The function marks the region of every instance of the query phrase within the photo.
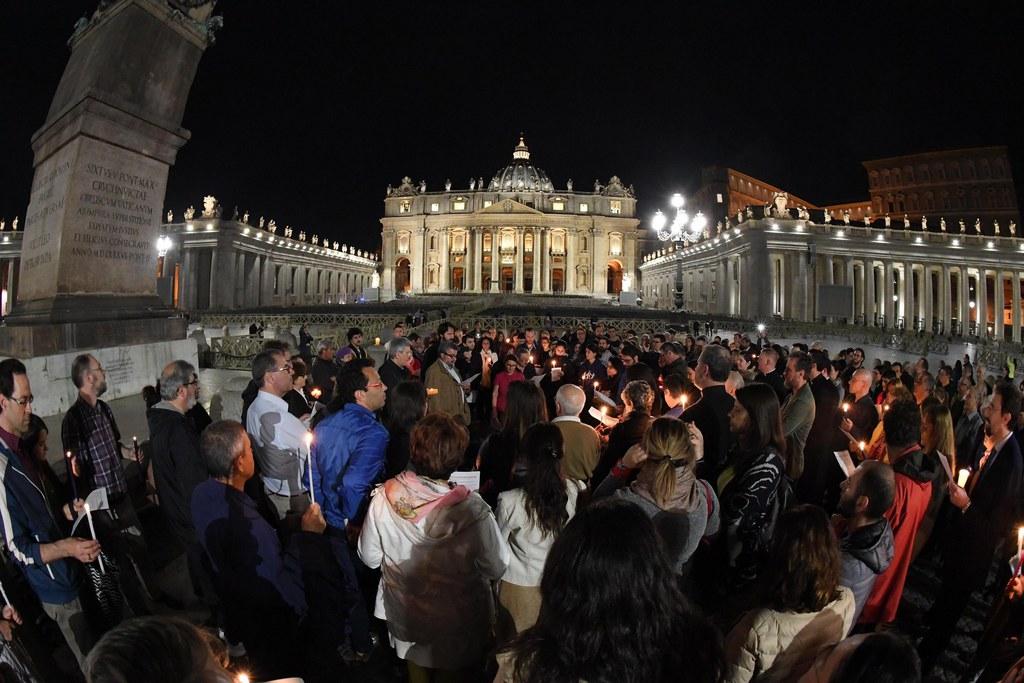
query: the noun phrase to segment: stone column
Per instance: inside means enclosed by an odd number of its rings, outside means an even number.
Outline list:
[[[566,266],[566,270],[564,278],[566,294],[576,294],[576,251],[578,242],[576,229],[567,229],[565,238]]]
[[[886,326],[890,328],[895,327],[896,309],[893,299],[894,293],[894,270],[891,261],[884,264],[884,273],[883,292],[884,300],[880,308],[886,317]]]
[[[214,309],[220,307],[220,301],[221,293],[227,288],[217,285],[218,281],[222,283],[224,282],[233,283],[233,272],[223,278],[219,277],[215,278],[219,273],[220,257],[219,250],[216,246],[211,249],[211,253],[209,283],[209,308]],[[233,261],[230,259],[223,259],[229,261],[233,271]]]
[[[918,309],[914,300],[913,291],[913,264],[907,261],[903,265],[903,311],[904,321],[907,330],[913,331],[913,320],[918,314]]]
[[[534,251],[531,256],[534,256],[534,283],[532,283],[532,292],[537,293],[542,291],[541,286],[541,228],[537,227],[531,229],[534,236]]]
[[[952,290],[951,281],[952,274],[949,266],[944,264],[942,267],[942,281],[940,290],[942,298],[942,303],[940,309],[940,313],[942,320],[942,328],[945,335],[951,334],[951,313],[952,309],[951,294]]]
[[[499,292],[498,282],[500,253],[500,242],[499,233],[497,228],[492,228],[492,250],[491,273],[491,281],[490,288],[491,292]]]
[[[970,302],[969,289],[969,274],[966,266],[961,266],[959,278],[959,308],[958,317],[961,327],[961,334],[965,336],[969,334],[970,313],[969,300]]]
[[[188,310],[194,310],[196,307],[196,293],[198,281],[197,264],[198,266],[197,252],[193,249],[186,249],[182,244],[183,260],[183,268],[182,281],[183,291],[180,296],[181,308]]]
[[[525,228],[521,226],[516,228],[515,235],[515,247],[516,251],[515,256],[515,285],[514,292],[519,293],[524,293],[524,279],[525,271],[524,262]]]
[[[450,227],[447,227],[441,231],[439,236],[440,262],[440,267],[439,282],[441,291],[445,293],[450,290],[450,260],[449,233]]]
[[[483,263],[482,259],[483,233],[484,228],[477,227],[473,229],[474,239],[473,263],[474,273],[474,291],[478,292],[482,292],[482,283]]]
[[[870,327],[875,325],[875,317],[877,313],[877,296],[876,292],[877,276],[874,261],[868,258],[864,265],[864,308],[865,324]]]
[[[994,291],[993,314],[994,324],[993,329],[995,338],[1000,341],[1004,340],[1005,299],[1003,276],[1003,272],[997,268],[994,274]]]
[[[275,265],[271,256],[268,254],[263,257],[263,271],[260,302],[260,306],[269,306],[273,305],[275,281]]]
[[[1011,316],[1011,322],[1012,326],[1011,335],[1011,340],[1016,343],[1022,342],[1021,325],[1021,307],[1020,284],[1021,273],[1017,271],[1011,271],[1011,278],[1012,287],[1011,300],[1012,309]]]
[[[426,231],[424,227],[419,227],[414,230],[412,252],[410,260],[411,271],[410,275],[412,292],[417,294],[425,292],[424,283],[424,272],[426,268],[425,233]],[[357,291],[355,295],[360,296],[362,291]]]
[[[923,320],[924,331],[929,334],[933,332],[933,319],[934,315],[933,308],[932,273],[930,266],[925,262],[922,272]]]
[[[231,297],[231,308],[237,308],[244,306],[245,278],[245,256],[244,252],[238,251],[233,254],[234,268],[235,275]]]
[[[604,231],[595,228],[590,231],[591,238],[590,242],[591,250],[591,291],[594,296],[607,296],[608,244],[607,236]]]
[[[541,245],[539,254],[540,258],[540,293],[550,293],[550,257],[549,253],[550,245],[550,233],[549,229],[545,227],[540,229],[540,235]]]
[[[978,333],[980,337],[987,338],[988,331],[987,330],[987,274],[984,267],[978,268],[978,278],[976,288],[976,306],[978,325]]]
[[[465,272],[464,279],[466,291],[471,292],[476,291],[475,286],[475,272],[479,269],[479,265],[474,261],[475,257],[475,229],[471,226],[467,226],[466,247],[464,260],[465,264]]]
[[[825,255],[825,267],[824,280],[823,284],[828,285],[836,285],[834,273],[834,257],[831,255]]]

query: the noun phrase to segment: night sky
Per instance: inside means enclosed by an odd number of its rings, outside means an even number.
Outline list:
[[[437,190],[450,177],[455,188],[467,188],[469,177],[489,178],[509,162],[519,131],[524,131],[534,160],[561,189],[569,177],[582,190],[615,174],[636,187],[644,220],[674,192],[696,190],[701,165],[729,165],[818,203],[859,200],[868,196],[861,160],[906,153],[981,144],[1009,144],[1020,198],[1024,166],[1024,50],[1018,42],[1022,16],[1007,3],[910,2],[785,4],[689,3],[646,5],[639,3],[493,3],[223,0],[217,7],[226,24],[201,61],[183,122],[193,135],[171,170],[166,204],[179,218],[184,208],[213,193],[230,212],[232,207],[365,248],[377,249],[385,186],[407,174]],[[96,7],[96,0],[4,0],[0,5],[0,217],[25,216],[32,174],[31,135],[40,127],[68,57],[66,43],[76,19]]]

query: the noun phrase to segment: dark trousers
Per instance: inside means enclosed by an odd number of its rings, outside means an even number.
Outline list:
[[[924,621],[931,627],[917,648],[921,659],[923,676],[932,669],[947,646],[955,630],[957,623],[967,606],[973,591],[973,586],[955,582],[946,573],[936,599]]]
[[[357,559],[353,557],[353,552],[348,543],[345,531],[334,527],[328,526],[324,534],[329,538],[334,555],[343,577],[344,583],[344,589],[353,599],[348,614],[348,625],[352,648],[356,651],[366,653],[372,649],[370,634],[369,616],[361,594],[354,564]]]

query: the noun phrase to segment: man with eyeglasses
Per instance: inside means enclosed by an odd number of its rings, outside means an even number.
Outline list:
[[[469,383],[462,380],[456,368],[457,347],[453,341],[441,340],[438,345],[437,361],[427,369],[424,380],[428,395],[428,412],[437,412],[444,413],[460,421],[467,427],[470,423],[470,412],[466,397],[471,389]]]
[[[85,563],[96,561],[101,549],[97,541],[64,536],[53,517],[50,504],[43,493],[41,475],[31,453],[22,453],[20,439],[28,428],[33,398],[25,366],[15,358],[0,362],[0,475],[3,487],[0,497],[0,527],[6,547],[40,601],[46,614],[57,623],[69,647],[81,666],[94,640],[78,598],[81,570],[73,559]]]
[[[134,611],[144,613],[152,609],[151,600],[166,600],[156,583],[155,574],[140,522],[129,491],[122,461],[135,459],[132,446],[124,446],[112,409],[100,398],[107,390],[106,372],[99,360],[90,354],[81,354],[74,359],[71,370],[72,380],[78,391],[78,398],[63,418],[61,432],[63,451],[72,453],[72,459],[64,461],[69,467],[68,475],[75,478],[77,492],[83,500],[95,489],[105,489],[110,513],[99,516],[100,536],[108,526],[117,532],[118,545],[110,549],[124,561],[133,561],[144,582],[140,585],[134,572],[122,571],[120,584]]]
[[[209,476],[200,451],[200,435],[186,415],[197,403],[199,394],[199,382],[194,366],[183,360],[176,360],[165,366],[160,376],[159,389],[162,400],[147,411],[154,478],[161,508],[168,521],[170,529],[186,549],[189,573],[195,594],[212,607],[215,603],[212,584],[203,566],[202,549],[197,538],[191,514],[191,501],[193,490]]]
[[[250,437],[265,490],[281,521],[290,512],[302,515],[309,503],[306,468],[309,452],[305,442],[307,430],[301,421],[289,412],[284,396],[292,387],[292,367],[287,354],[279,350],[271,349],[259,353],[252,362],[252,377],[259,390],[246,415],[246,430]]]

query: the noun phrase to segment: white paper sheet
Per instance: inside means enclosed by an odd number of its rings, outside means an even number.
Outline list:
[[[588,414],[596,420],[598,420],[606,426],[613,427],[619,423],[617,419],[606,414],[592,406],[589,409]]]
[[[471,491],[479,490],[480,484],[480,471],[457,471],[450,474],[449,482],[456,485],[462,485]]]
[[[102,510],[108,510],[110,506],[105,488],[101,487],[93,490],[84,501],[89,505],[91,511],[95,513]],[[83,508],[79,513],[73,524],[71,535],[75,535],[76,530],[79,524],[86,516]]]
[[[834,454],[837,461],[843,471],[846,478],[850,477],[856,468],[854,464],[849,451],[847,450],[843,450],[841,451],[835,451]]]
[[[595,389],[594,392],[594,398],[604,403],[610,407],[615,408],[616,406],[615,402],[607,395]]]

